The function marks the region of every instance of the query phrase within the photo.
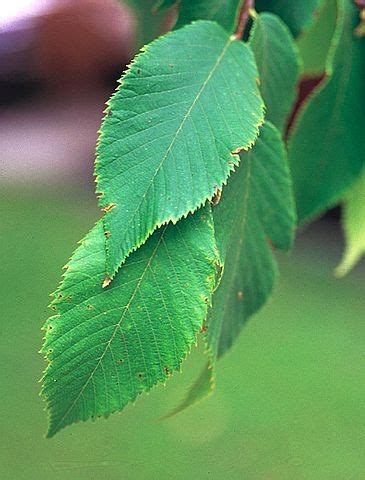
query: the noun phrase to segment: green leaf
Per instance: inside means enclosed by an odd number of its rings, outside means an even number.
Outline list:
[[[266,119],[272,123],[281,131],[285,130],[287,118],[290,113],[297,94],[297,85],[300,69],[299,64],[298,51],[291,34],[286,25],[275,15],[268,13],[264,13],[256,16],[250,37],[250,45],[254,53],[260,77],[260,90],[267,109]]]
[[[206,334],[208,343],[208,363],[182,401],[168,416],[175,415],[212,394],[215,386],[215,370],[217,357],[224,354],[236,339],[243,325],[266,301],[272,290],[277,271],[271,244],[286,251],[292,245],[295,223],[294,202],[291,190],[291,184],[285,149],[279,133],[270,123],[265,123],[256,144],[249,153],[241,154],[242,162],[225,187],[219,204],[213,208],[213,214],[216,236],[224,268],[222,279],[217,291],[213,295],[213,305],[208,318],[208,329]]]
[[[130,256],[121,268],[110,286],[103,290],[101,283],[104,276],[105,260],[104,234],[101,220],[84,239],[69,263],[62,283],[56,293],[56,298],[52,306],[58,312],[45,323],[46,335],[43,351],[49,361],[43,380],[43,394],[46,398],[50,417],[49,436],[54,434],[63,427],[77,421],[108,414],[120,410],[129,402],[133,402],[141,392],[147,391],[156,383],[165,381],[172,372],[179,369],[181,363],[195,343],[206,316],[215,279],[217,256],[209,206],[205,207],[177,224],[164,226],[155,232],[144,246]]]
[[[365,68],[365,41],[354,36],[353,31],[358,21],[358,11],[349,1],[339,0],[337,28],[331,47],[331,53],[327,66],[327,78],[313,94],[298,116],[289,140],[289,155],[294,185],[299,220],[303,222],[336,203],[359,175],[364,164],[364,142],[365,120],[364,112],[365,94],[363,75]]]
[[[337,276],[343,276],[349,272],[361,258],[365,253],[365,170],[364,170],[359,180],[351,188],[344,197],[343,218],[343,225],[346,241],[346,249],[342,260],[336,271]]]
[[[239,8],[242,0],[229,0],[225,1],[219,0],[182,0],[180,4],[179,16],[175,28],[179,28],[184,25],[200,19],[216,21],[218,23],[230,33],[234,31],[237,24]]]
[[[322,0],[266,0],[256,0],[256,7],[258,11],[268,11],[276,14],[287,24],[294,36],[299,35],[302,30],[310,25],[314,19],[314,15],[315,11],[320,4]]]
[[[218,248],[223,266],[223,274],[219,285],[213,296],[212,307],[209,311],[206,334],[208,363],[181,403],[173,410],[169,416],[177,414],[212,394],[215,384],[216,360],[228,350],[237,338],[244,324],[267,300],[272,291],[277,274],[277,267],[272,248],[276,247],[282,250],[288,250],[293,242],[296,217],[290,177],[285,147],[280,134],[274,126],[267,122],[261,129],[261,133],[253,149],[247,153],[241,153],[241,164],[232,176],[223,191],[220,203],[213,208],[214,226]]]
[[[224,266],[223,285],[213,295],[212,326],[208,320],[208,331],[204,336],[208,344],[207,351],[208,367],[198,378],[184,399],[170,415],[178,413],[211,394],[215,386],[215,369],[220,340],[222,341],[221,354],[234,340],[227,331],[233,326],[232,335],[235,339],[237,334],[249,316],[259,309],[271,292],[276,277],[276,263],[262,235],[269,222],[276,223],[278,228],[283,228],[282,235],[284,241],[281,245],[279,235],[277,241],[284,250],[292,244],[295,221],[294,203],[285,149],[278,131],[268,122],[262,127],[261,135],[248,155],[242,155],[243,162],[229,180],[228,185],[224,188],[221,201],[213,210],[216,235],[223,264],[227,253],[238,256]],[[255,55],[261,78],[261,89],[268,109],[267,115],[270,119],[272,110],[281,125],[291,110],[295,99],[294,90],[299,72],[297,53],[290,34],[287,29],[278,18],[271,14],[260,14],[255,20],[250,42]],[[246,214],[247,208],[255,223],[253,228],[248,221],[242,234],[237,230],[237,223]],[[260,220],[260,207],[263,211],[265,199],[270,206],[263,217],[265,223],[261,232],[257,225]],[[262,204],[255,205],[257,199],[256,190],[262,184],[267,198],[261,196]],[[247,289],[249,294],[240,311],[241,294]],[[249,181],[245,187],[245,178],[252,164],[255,167]],[[283,68],[281,56],[286,58],[288,68]],[[219,315],[226,309],[228,321]],[[271,43],[266,40],[268,35],[275,40]],[[263,175],[260,169],[267,166],[267,170]],[[287,97],[280,92],[291,92]],[[270,181],[271,169],[275,174]],[[242,192],[246,192],[242,202]],[[276,101],[277,95],[282,101]],[[248,281],[242,281],[247,276]],[[231,291],[238,285],[237,290]]]
[[[239,160],[237,152],[252,146],[258,134],[258,127],[263,121],[263,103],[256,85],[257,71],[251,49],[225,32],[220,26],[212,22],[200,21],[173,32],[153,42],[138,56],[122,79],[121,85],[110,101],[102,127],[97,152],[96,172],[101,206],[108,211],[104,218],[105,229],[108,233],[106,272],[111,278],[129,253],[140,246],[157,227],[170,221],[175,222],[198,208],[222,186]]]
[[[273,253],[272,246],[286,251],[292,245],[295,223],[294,202],[292,197],[290,177],[284,144],[277,129],[268,122],[262,127],[260,135],[253,149],[246,153],[241,153],[241,164],[224,189],[220,203],[213,208],[214,225],[218,247],[224,267],[221,281],[213,297],[213,303],[207,325],[208,340],[213,357],[222,355],[233,343],[247,319],[263,305],[272,291],[277,269]]]
[[[326,0],[322,6],[312,26],[301,35],[297,42],[301,56],[303,60],[303,74],[306,76],[321,76],[325,71],[327,58],[334,33],[336,28],[337,10],[337,0]]]
[[[169,414],[163,418],[166,419],[176,415],[187,409],[189,407],[195,405],[201,401],[207,398],[214,392],[215,386],[215,374],[213,366],[210,361],[208,362],[188,391],[185,397],[177,407],[172,410]]]
[[[158,11],[154,10],[155,0],[119,0],[119,2],[123,4],[127,3],[127,5],[133,9],[137,18],[136,46],[136,50],[139,50],[145,44],[150,42],[166,30],[169,23],[169,17],[167,16],[171,13],[164,10]]]
[[[158,0],[154,2],[154,5],[153,10],[156,11],[168,9],[170,8],[177,3],[178,3],[179,0]]]

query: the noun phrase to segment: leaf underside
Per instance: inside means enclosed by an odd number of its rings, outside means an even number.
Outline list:
[[[239,160],[237,152],[252,146],[258,134],[258,127],[263,121],[263,103],[256,84],[258,74],[251,50],[245,44],[228,35],[216,22],[200,21],[177,30],[153,42],[138,56],[122,79],[121,85],[108,104],[107,115],[103,122],[97,152],[96,173],[101,206],[108,211],[104,217],[104,228],[108,235],[107,244],[106,272],[111,278],[130,252],[139,247],[157,227],[170,221],[175,222],[198,208],[222,186]]]
[[[121,268],[110,286],[104,290],[101,286],[105,265],[105,249],[103,228],[100,220],[85,238],[68,264],[64,279],[56,294],[53,307],[58,312],[46,322],[46,336],[43,350],[49,362],[43,380],[43,394],[46,398],[50,417],[49,437],[70,423],[108,414],[120,410],[129,402],[134,401],[141,392],[149,390],[155,384],[166,380],[172,372],[179,369],[181,363],[193,345],[206,317],[207,309],[215,282],[215,273],[217,260],[209,207],[205,207],[176,225],[163,226],[155,232],[142,248],[132,254]]]

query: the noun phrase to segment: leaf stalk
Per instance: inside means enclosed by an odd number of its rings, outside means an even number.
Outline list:
[[[250,10],[254,10],[255,4],[255,0],[244,0],[241,7],[238,18],[238,24],[235,32],[234,35],[237,39],[242,39],[243,34],[249,18],[250,16]]]

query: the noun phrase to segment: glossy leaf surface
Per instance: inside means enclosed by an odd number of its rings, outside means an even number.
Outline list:
[[[49,435],[51,436],[63,427],[74,422],[108,414],[120,410],[129,402],[134,401],[139,394],[150,389],[155,384],[166,380],[171,373],[179,368],[182,361],[190,350],[205,319],[214,283],[217,259],[209,206],[175,225],[163,226],[150,238],[144,246],[128,258],[108,288],[101,288],[105,264],[104,232],[100,220],[85,238],[68,264],[64,279],[56,294],[53,304],[57,314],[50,318],[46,325],[46,337],[43,350],[50,362],[43,378],[43,394],[46,398],[50,417]]]
[[[251,147],[258,133],[258,126],[263,122],[263,104],[256,85],[257,71],[252,53],[247,46],[231,37],[215,23],[202,21],[187,26],[155,41],[136,59],[122,80],[121,86],[109,102],[108,114],[103,123],[97,153],[96,173],[101,206],[107,210],[104,221],[107,237],[107,273],[111,278],[129,253],[140,246],[157,227],[170,221],[175,222],[199,207],[225,183],[234,166],[239,162],[237,151]]]

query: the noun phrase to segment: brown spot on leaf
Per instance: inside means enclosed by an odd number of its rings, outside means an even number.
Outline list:
[[[236,148],[238,149],[232,151],[231,154],[233,155],[237,155],[243,150],[240,146],[240,148]]]
[[[108,287],[112,280],[110,277],[106,276],[102,284],[102,288],[104,288]]]
[[[218,204],[221,198],[222,192],[222,190],[217,187],[216,186],[215,192],[211,200],[211,204],[214,206]]]
[[[266,237],[266,240],[270,248],[274,251],[276,250],[275,246],[271,239],[268,237]]]
[[[242,291],[238,291],[237,294],[237,300],[242,301],[244,298],[244,293]]]
[[[110,211],[117,206],[115,205],[117,204],[111,203],[105,207],[104,206],[101,210],[106,213]]]

